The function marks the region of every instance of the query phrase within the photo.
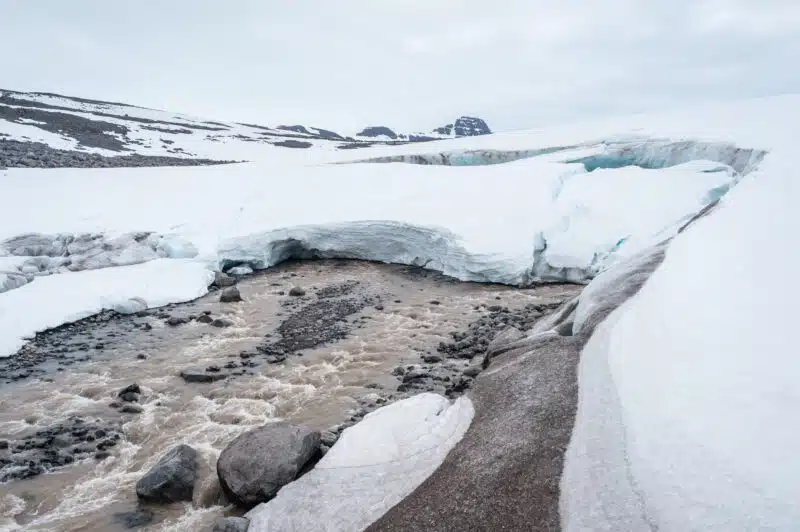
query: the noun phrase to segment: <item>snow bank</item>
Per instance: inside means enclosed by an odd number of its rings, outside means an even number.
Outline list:
[[[309,473],[282,488],[274,500],[257,506],[246,515],[250,520],[249,532],[284,531],[327,531],[334,532],[361,531],[409,494],[437,468],[454,445],[459,442],[470,425],[474,412],[470,399],[462,397],[451,404],[446,398],[432,393],[425,393],[387,406],[368,414],[362,422],[345,430],[336,444]]]
[[[137,303],[129,300],[138,298],[143,300],[151,307],[161,306],[172,302],[187,301],[202,296],[213,279],[213,274],[203,264],[188,260],[161,259],[137,265],[62,274],[40,278],[19,288],[0,294],[0,356],[9,356],[23,345],[25,338],[32,337],[35,333],[92,315],[104,309],[137,307]]]
[[[800,194],[790,150],[768,156],[760,170],[741,182],[710,216],[699,220],[673,241],[662,264],[637,295],[615,312],[596,332],[584,350],[580,372],[581,392],[578,415],[562,482],[562,507],[565,530],[653,530],[671,531],[716,530],[796,530],[800,519],[800,462],[796,458],[800,432],[794,420],[800,403],[800,360],[797,356],[794,307],[800,292],[791,280],[800,267],[800,251],[793,244],[800,218],[796,207]]]

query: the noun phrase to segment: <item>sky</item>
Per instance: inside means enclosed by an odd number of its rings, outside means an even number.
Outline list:
[[[481,116],[496,130],[513,130],[604,115],[661,109],[716,100],[800,92],[800,0],[273,0],[139,0],[132,2],[101,0],[0,0],[0,88],[48,92],[123,102],[209,118],[274,125],[303,123],[351,133],[369,125],[385,125],[401,130],[429,130],[465,114]]]

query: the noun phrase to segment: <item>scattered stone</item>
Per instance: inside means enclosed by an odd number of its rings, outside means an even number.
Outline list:
[[[472,365],[468,367],[463,371],[463,375],[467,377],[473,378],[480,374],[483,369],[480,365]]]
[[[333,446],[338,440],[339,436],[338,434],[329,430],[325,430],[320,433],[320,440],[321,444],[328,446],[329,448]]]
[[[119,396],[122,401],[131,403],[140,401],[139,400],[140,396],[138,393],[132,392],[126,392],[119,395]]]
[[[200,323],[209,324],[213,322],[214,320],[210,315],[206,314],[202,314],[195,320]]]
[[[141,354],[137,354],[137,359],[141,360],[145,360],[147,359],[147,355],[143,354],[139,353]]]
[[[220,296],[220,302],[224,303],[241,302],[242,298],[238,289],[236,286],[231,286],[223,290]]]
[[[141,394],[141,387],[136,383],[127,386],[118,392],[118,396],[121,397],[126,394],[130,393]]]
[[[247,432],[238,437],[222,451],[217,463],[217,470],[222,488],[231,500],[241,507],[248,508],[271,499],[282,486],[294,480],[319,449],[320,434],[306,427],[293,425],[282,422],[275,422]]]
[[[250,520],[244,517],[220,517],[215,520],[212,530],[212,532],[246,532],[248,531]]]
[[[191,447],[187,445],[180,445],[171,450],[159,460],[148,473],[137,482],[136,489],[137,496],[141,499],[148,502],[164,503],[182,501],[191,501],[197,474],[197,452]]]
[[[235,324],[234,323],[231,319],[225,318],[216,318],[218,319],[214,319],[211,323],[212,326],[220,328],[226,328],[231,326]]]
[[[152,511],[140,508],[134,511],[115,513],[113,516],[115,521],[121,524],[128,529],[133,529],[140,528],[151,523],[153,521],[154,515]]]
[[[181,371],[180,375],[186,382],[195,383],[208,383],[224,379],[226,375],[219,373],[208,373],[202,370],[192,369]]]
[[[304,296],[306,293],[305,289],[299,286],[293,286],[289,291],[289,295],[292,296],[297,297]]]
[[[217,373],[221,371],[220,367],[215,365],[213,365],[206,368],[207,373],[208,372]]]
[[[441,302],[437,300],[432,300],[431,299],[430,304],[436,306],[441,305]]]
[[[186,323],[189,321],[185,318],[173,316],[166,320],[166,324],[170,326],[178,326]]]
[[[422,359],[425,363],[429,363],[429,364],[442,362],[443,359],[444,358],[438,355],[434,355],[430,354],[432,355],[423,355]]]
[[[122,406],[120,410],[121,413],[138,414],[142,413],[144,410],[142,406],[135,404],[128,403]]]

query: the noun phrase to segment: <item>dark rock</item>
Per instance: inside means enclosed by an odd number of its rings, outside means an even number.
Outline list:
[[[138,402],[140,397],[141,396],[137,393],[133,392],[127,392],[120,394],[120,397],[122,401],[129,402]]]
[[[185,318],[173,316],[171,317],[170,317],[166,320],[166,324],[170,326],[176,326],[184,324],[188,322],[189,321]]]
[[[306,293],[305,289],[299,286],[293,286],[289,291],[289,295],[292,296],[298,297],[300,296],[304,296]]]
[[[236,286],[231,286],[223,290],[220,296],[220,302],[224,303],[239,302],[243,300],[238,289]]]
[[[441,356],[437,355],[424,355],[422,358],[424,362],[429,363],[437,363],[442,362],[443,358]]]
[[[242,517],[220,517],[215,520],[212,530],[212,532],[247,532],[249,525],[249,519]]]
[[[320,440],[321,444],[331,447],[338,441],[339,435],[336,433],[328,430],[320,432]]]
[[[467,377],[473,378],[480,374],[483,368],[479,365],[472,365],[468,367],[463,371],[463,375]]]
[[[197,474],[197,453],[193,448],[187,445],[180,445],[171,450],[159,460],[157,464],[143,477],[137,482],[136,489],[137,496],[141,499],[149,502],[164,503],[182,501],[191,501]]]
[[[207,383],[224,379],[226,375],[218,373],[208,373],[202,370],[192,369],[181,371],[180,375],[186,382],[197,383]]]
[[[128,404],[122,405],[120,412],[124,413],[137,414],[141,413],[145,410],[141,406],[134,404]]]
[[[217,472],[223,489],[230,499],[240,506],[248,508],[272,498],[282,486],[294,480],[317,451],[320,443],[319,433],[308,428],[281,422],[269,424],[245,433],[237,438],[223,450],[217,463]]]
[[[233,321],[227,318],[216,318],[218,319],[214,319],[211,323],[212,326],[220,328],[225,328],[234,325]]]
[[[134,383],[134,384],[129,385],[124,388],[118,392],[118,396],[122,398],[125,394],[132,393],[137,394],[141,394],[141,389],[138,384]]]
[[[375,305],[375,307],[374,308],[379,311],[383,311],[384,310],[384,306],[382,305]]]
[[[143,360],[147,359],[147,355],[143,354],[139,353],[141,354],[137,354],[137,359],[142,360]]]
[[[441,303],[440,301],[436,300],[431,300],[430,303],[432,305],[440,305]]]
[[[195,320],[200,323],[209,324],[213,322],[214,320],[210,315],[206,314],[202,314]]]
[[[215,365],[213,365],[206,368],[207,373],[208,372],[217,373],[221,371],[220,367]]]
[[[152,511],[140,508],[134,511],[115,513],[113,516],[114,520],[128,529],[134,529],[139,528],[151,523],[153,521],[154,515]]]

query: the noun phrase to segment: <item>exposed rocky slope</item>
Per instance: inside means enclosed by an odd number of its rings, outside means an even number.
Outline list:
[[[129,105],[46,93],[27,93],[0,89],[0,167],[27,167],[40,168],[73,167],[89,168],[100,167],[163,166],[218,164],[259,157],[258,152],[274,147],[294,149],[347,149],[367,147],[377,144],[393,145],[491,133],[483,119],[462,116],[452,124],[424,133],[396,133],[387,127],[370,127],[355,135],[342,134],[326,129],[302,125],[280,125],[271,127],[254,124],[218,122]]]

